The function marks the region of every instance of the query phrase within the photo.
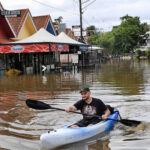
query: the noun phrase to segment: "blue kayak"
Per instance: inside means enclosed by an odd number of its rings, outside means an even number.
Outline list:
[[[69,128],[70,125],[66,125],[60,128],[56,129],[52,131],[48,131],[48,132],[41,135],[40,140],[43,148],[47,149],[51,149],[64,145],[77,142],[88,139],[89,138],[93,137],[100,134],[106,133],[112,129],[114,125],[117,121],[113,121],[118,118],[119,115],[118,110],[116,107],[114,110],[114,113],[108,116],[109,119],[115,119],[113,120],[104,120],[94,125],[86,127],[74,128]]]

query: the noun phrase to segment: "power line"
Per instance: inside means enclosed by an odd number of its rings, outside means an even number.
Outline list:
[[[44,3],[36,0],[31,0],[33,1],[47,7],[49,7],[53,9],[54,9],[68,13],[68,12],[72,14],[80,16],[79,15],[79,14],[74,12],[63,9],[52,6]]]
[[[37,0],[32,0],[32,1],[44,6],[57,10],[62,11],[66,13],[70,12],[68,13],[71,14],[75,15],[80,16],[80,15],[81,14],[70,11],[60,8],[55,7],[51,5],[41,2]],[[87,0],[83,1],[81,0],[81,12],[83,15],[83,9],[87,8],[87,7],[96,1],[97,0]],[[89,24],[88,22],[85,18],[81,18],[85,21],[83,22],[87,24],[86,25],[90,26],[90,22]],[[80,5],[79,0],[73,0],[74,4],[77,4],[77,2],[79,6],[79,3]],[[87,4],[86,6],[82,7],[83,5]]]
[[[83,42],[83,38],[82,29],[83,31],[82,27],[83,23],[82,25],[82,21],[83,9],[87,8],[87,7],[96,1],[97,0],[91,0],[93,1],[89,0],[85,0],[84,2],[81,0],[79,0],[79,4],[80,18],[80,36],[81,42]],[[88,4],[86,5],[83,7],[84,4]]]
[[[93,1],[89,3],[85,6],[81,9],[83,9],[87,8],[87,7],[96,1],[97,0],[93,0]],[[87,2],[90,0],[86,1]]]

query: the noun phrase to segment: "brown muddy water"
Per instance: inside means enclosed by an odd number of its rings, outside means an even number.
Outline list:
[[[133,61],[121,61],[119,62],[115,61],[103,64],[92,69],[87,69],[78,71],[46,74],[44,75],[40,75],[4,76],[0,76],[0,150],[43,150],[39,139],[41,134],[64,125],[80,119],[81,115],[63,112],[64,111],[50,110],[34,110],[27,107],[24,101],[29,98],[32,99],[39,100],[59,108],[65,108],[80,99],[79,89],[85,85],[89,86],[91,88],[92,96],[101,99],[106,103],[119,108],[122,118],[138,120],[143,122],[139,127],[128,127],[121,124],[117,123],[113,130],[107,135],[100,139],[96,138],[85,142],[81,142],[68,145],[55,149],[56,150],[150,150],[150,63],[146,61],[135,62]]]

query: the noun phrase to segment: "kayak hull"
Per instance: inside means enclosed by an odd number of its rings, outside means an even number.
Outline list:
[[[101,122],[96,124],[92,126],[87,127],[73,128],[68,128],[68,126],[67,125],[52,131],[48,131],[48,132],[41,135],[40,140],[42,144],[42,148],[43,147],[46,149],[50,149],[58,147],[64,145],[77,142],[84,140],[85,140],[92,137],[100,134],[106,132],[110,131],[116,122],[117,121],[110,120],[106,120],[108,121],[101,121]],[[109,117],[107,118],[113,119],[117,119],[118,117],[118,112],[113,113],[115,114],[109,115]],[[117,109],[114,110],[117,111]]]

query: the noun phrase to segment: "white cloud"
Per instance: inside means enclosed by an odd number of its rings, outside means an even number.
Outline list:
[[[46,1],[54,6],[62,6],[64,4],[65,0],[56,0],[50,1],[48,0]]]
[[[90,5],[84,10],[83,19],[83,26],[86,27],[90,25],[94,25],[97,27],[102,28],[105,30],[110,30],[114,25],[118,25],[120,22],[120,17],[121,17],[127,14],[133,16],[139,16],[141,21],[142,22],[147,21],[145,22],[150,23],[150,16],[149,12],[150,8],[150,0],[96,0],[95,2]],[[67,26],[71,27],[73,25],[79,25],[80,21],[79,16],[79,7],[78,5],[79,1],[77,0],[1,0],[2,3],[6,9],[14,9],[29,8],[33,16],[48,14],[50,14],[53,20],[58,17],[61,16],[63,17],[63,22],[67,24]],[[35,1],[39,1],[41,3],[39,3]]]

